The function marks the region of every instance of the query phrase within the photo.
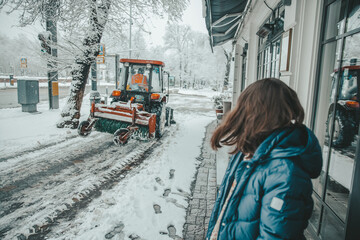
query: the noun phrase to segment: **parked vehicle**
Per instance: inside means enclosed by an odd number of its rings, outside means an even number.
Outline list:
[[[159,138],[163,135],[165,127],[175,122],[173,119],[173,109],[166,106],[169,99],[169,94],[165,91],[163,71],[165,65],[162,61],[131,59],[120,59],[122,65],[119,88],[112,92],[111,96],[112,100],[110,105],[92,102],[90,115],[87,121],[81,122],[78,129],[78,133],[82,136],[86,136],[90,133],[93,126],[99,131],[114,133],[114,142],[119,145],[126,144],[129,138],[132,137],[142,140],[156,137]]]

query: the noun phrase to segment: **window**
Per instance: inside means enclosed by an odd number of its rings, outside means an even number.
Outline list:
[[[281,36],[283,32],[283,22],[285,11],[284,6],[280,4],[274,11],[272,15],[265,21],[261,27],[268,26],[264,28],[271,29],[268,34],[259,34],[258,54],[257,73],[257,78],[259,79],[273,77],[277,78],[280,76],[279,72]],[[261,32],[261,29],[258,31]]]
[[[359,48],[360,40],[360,1],[336,0],[324,5],[324,30],[322,37],[320,63],[318,71],[318,80],[316,107],[313,125],[314,132],[319,139],[323,152],[323,168],[320,177],[313,181],[315,202],[314,213],[310,221],[310,226],[323,239],[345,239],[345,230],[349,205],[348,205],[350,194],[359,194],[359,190],[351,187],[353,177],[355,156],[359,127],[360,111],[358,98],[359,94],[360,54]]]
[[[160,67],[156,66],[154,66],[152,70],[152,87],[151,92],[161,92],[162,90],[162,85],[160,73],[161,72]]]

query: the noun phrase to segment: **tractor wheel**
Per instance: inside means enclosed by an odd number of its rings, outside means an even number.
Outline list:
[[[332,146],[336,148],[344,148],[350,146],[355,134],[354,127],[355,123],[353,119],[349,116],[344,111],[338,110],[335,115],[334,125],[333,142]],[[330,137],[331,131],[331,126],[333,115],[333,113],[330,113],[328,117],[327,126],[327,133]]]
[[[161,104],[154,105],[152,108],[152,113],[155,113],[156,115],[156,124],[155,137],[157,138],[161,138],[163,134],[165,129],[166,119],[166,107],[164,103],[159,103]]]
[[[119,146],[124,145],[128,142],[128,138],[122,139],[124,138],[124,134],[125,135],[130,131],[126,128],[121,128],[117,130],[116,130],[114,134],[113,142],[117,145]]]
[[[91,133],[91,129],[88,129],[89,125],[90,125],[89,121],[83,121],[79,124],[78,129],[78,133],[80,136],[84,136],[84,137],[89,135]]]

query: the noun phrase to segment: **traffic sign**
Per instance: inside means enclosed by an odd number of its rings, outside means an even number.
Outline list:
[[[52,96],[59,96],[59,92],[58,81],[52,81]]]
[[[99,47],[99,52],[98,56],[105,56],[105,44],[100,44]]]
[[[20,67],[23,68],[27,68],[27,58],[23,57],[20,59]]]
[[[105,62],[105,57],[103,56],[97,56],[96,59],[96,63],[99,64],[104,64]]]

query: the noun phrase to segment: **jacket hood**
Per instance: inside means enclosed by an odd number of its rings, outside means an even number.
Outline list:
[[[290,158],[306,172],[308,173],[311,178],[315,178],[319,176],[322,168],[322,152],[318,140],[312,131],[302,124],[301,126],[293,126],[275,130],[272,134],[263,141],[257,149],[251,161],[269,161],[275,158]]]

